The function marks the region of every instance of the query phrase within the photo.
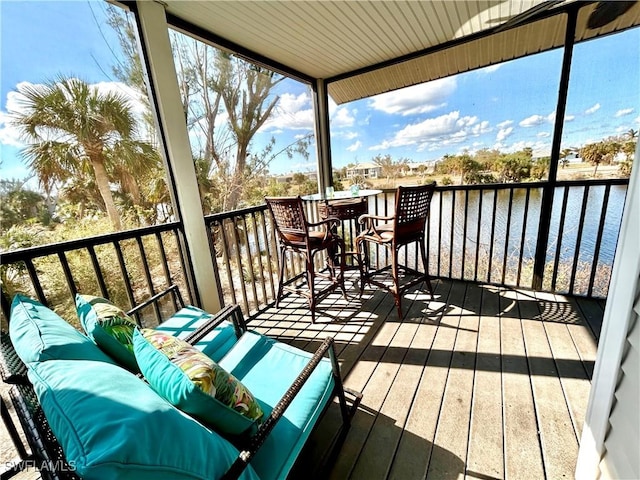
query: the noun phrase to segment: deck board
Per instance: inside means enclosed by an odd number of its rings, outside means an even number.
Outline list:
[[[446,280],[434,281],[434,299],[419,287],[406,293],[403,307],[406,313],[400,322],[390,294],[367,289],[361,299],[352,281],[348,299],[332,294],[322,302],[314,325],[302,298],[288,295],[277,310],[274,306],[251,319],[249,327],[312,352],[328,334],[334,337],[346,387],[363,392],[363,400],[339,449],[330,449],[342,425],[338,405],[334,402],[312,435],[291,478],[376,479],[551,479],[572,477],[586,408],[597,345],[595,333],[601,323],[602,307],[597,300],[568,298],[564,296]],[[322,470],[318,468],[333,454]]]
[[[482,289],[482,305],[480,313],[475,377],[472,400],[472,410],[470,428],[469,449],[467,455],[467,465],[466,478],[473,479],[504,478],[503,430],[500,329],[500,319],[496,315],[500,300],[486,289]]]

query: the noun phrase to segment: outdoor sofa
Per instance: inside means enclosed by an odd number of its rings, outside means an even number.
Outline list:
[[[337,396],[343,420],[340,432],[334,439],[334,448],[341,442],[360,399],[359,393],[344,390],[331,338],[327,338],[314,355],[248,330],[239,307],[229,306],[214,316],[192,306],[184,306],[154,330],[187,341],[240,381],[251,393],[264,413],[259,423],[243,418],[239,428],[234,414],[215,406],[214,413],[210,412],[211,403],[205,403],[205,415],[216,415],[213,426],[193,413],[187,414],[178,407],[186,394],[171,383],[158,393],[157,381],[173,382],[177,370],[172,366],[164,365],[152,382],[120,359],[116,360],[96,345],[93,339],[80,332],[48,308],[28,297],[16,295],[13,300],[9,326],[10,340],[3,338],[2,372],[5,381],[16,384],[9,392],[33,453],[25,457],[22,467],[37,464],[44,478],[131,479],[171,479],[218,478],[269,479],[286,478],[322,414]],[[173,286],[130,311],[133,316],[167,293],[180,294]],[[13,439],[22,455],[26,455],[22,446]],[[14,426],[3,417],[11,434]]]

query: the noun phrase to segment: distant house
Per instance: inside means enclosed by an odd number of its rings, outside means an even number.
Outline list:
[[[347,167],[346,175],[347,179],[350,179],[358,177],[367,178],[379,178],[381,175],[381,167],[373,163],[362,163],[351,167]]]
[[[435,162],[411,162],[406,164],[406,168],[405,173],[406,176],[412,176],[419,175],[425,173],[433,173],[435,166]]]

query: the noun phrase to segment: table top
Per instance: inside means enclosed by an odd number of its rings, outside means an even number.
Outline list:
[[[326,201],[341,200],[353,199],[375,195],[382,193],[382,190],[370,189],[360,189],[357,194],[352,193],[350,190],[338,191],[329,196],[323,193],[319,193],[308,195],[300,197],[304,200],[311,201],[318,201],[322,200]]]

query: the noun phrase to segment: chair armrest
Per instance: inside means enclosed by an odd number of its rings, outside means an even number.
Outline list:
[[[174,297],[174,301],[178,303],[175,304],[181,306],[178,308],[183,308],[185,305],[177,285],[173,284],[166,289],[154,295],[145,301],[139,304],[128,311],[126,315],[132,316],[138,313],[139,311],[152,304],[157,304],[158,300],[168,294],[173,293]]]
[[[365,225],[365,231],[360,235],[372,235],[380,239],[381,237],[379,233],[376,228],[376,221],[390,221],[394,219],[396,215],[385,216],[366,214],[359,216],[358,221],[359,223]]]
[[[229,480],[238,478],[260,448],[268,436],[289,406],[325,355],[329,351],[330,355],[335,359],[334,340],[332,337],[327,337],[280,400],[275,406],[268,417],[260,426],[255,434],[248,439],[247,447],[241,451],[238,457],[234,463],[224,475],[222,480]]]
[[[367,222],[371,222],[372,220],[389,221],[393,220],[395,217],[395,215],[388,216],[384,216],[368,214],[362,214],[358,219],[359,224],[363,224]]]
[[[17,354],[15,350],[9,335],[6,331],[0,334],[0,374],[4,382],[8,384],[29,384],[29,381],[27,377],[27,368]]]
[[[331,216],[319,222],[313,223],[308,223],[309,228],[310,227],[316,227],[326,225],[330,228],[334,226],[338,226],[341,222],[339,218],[332,216]]]
[[[185,341],[192,345],[196,344],[198,342],[225,320],[231,320],[234,326],[236,337],[239,338],[243,333],[247,331],[247,327],[241,310],[238,305],[228,305],[215,314],[211,315],[211,317],[195,331],[185,337]]]

